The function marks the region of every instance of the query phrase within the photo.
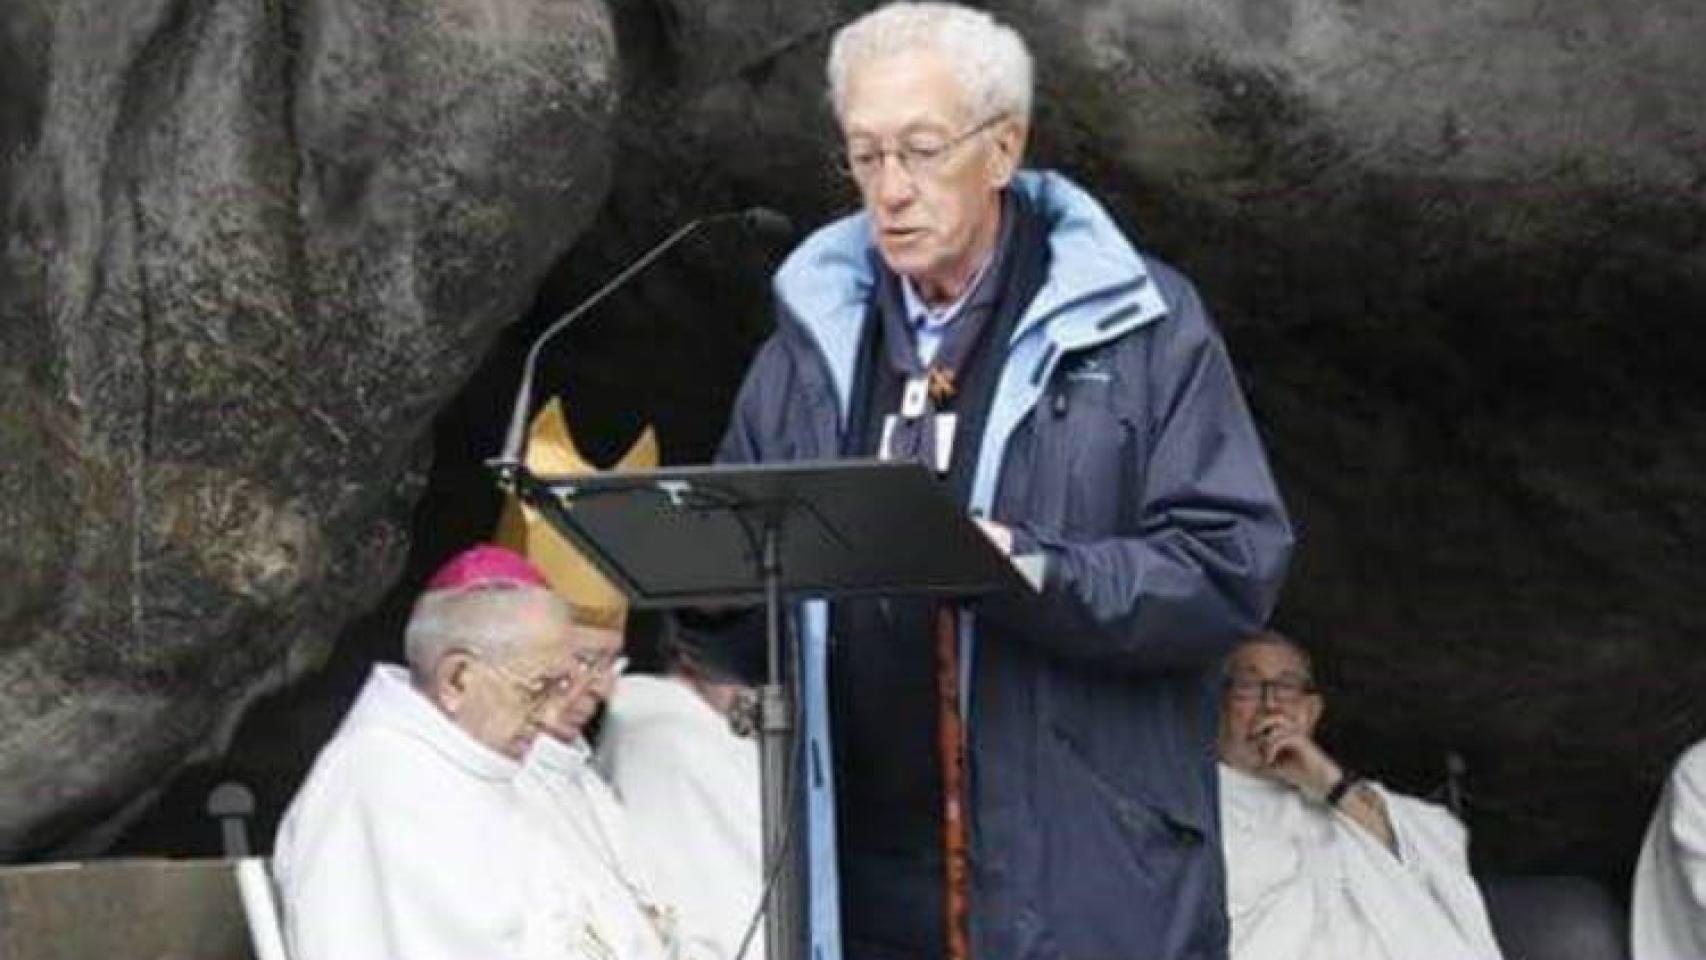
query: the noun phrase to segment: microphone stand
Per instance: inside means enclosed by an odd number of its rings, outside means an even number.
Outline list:
[[[759,691],[758,713],[763,791],[764,872],[762,901],[753,919],[764,917],[768,960],[799,960],[806,952],[801,856],[793,836],[800,788],[799,766],[802,760],[796,671],[789,665],[784,647],[781,543],[783,516],[774,508],[765,510],[756,554],[764,586],[768,679]],[[543,347],[599,303],[703,225],[736,218],[759,230],[782,232],[792,229],[787,217],[775,211],[756,207],[697,218],[679,227],[554,322],[536,338],[528,353],[500,455],[487,461],[500,489],[549,515],[568,506],[573,494],[557,494],[526,467],[525,456],[535,368]],[[741,948],[743,954],[754,930],[750,925]]]
[[[591,295],[558,319],[535,340],[525,359],[523,377],[514,401],[503,448],[498,456],[487,461],[487,465],[496,472],[498,485],[505,493],[518,493],[517,473],[525,470],[525,452],[528,416],[531,410],[533,379],[538,358],[544,346],[578,319],[684,239],[705,225],[725,220],[738,219],[758,228],[787,230],[790,223],[784,215],[766,208],[755,208],[714,214],[690,220],[678,228],[602,285]]]
[[[499,486],[507,493],[517,493],[516,472],[525,468],[524,459],[528,416],[531,409],[533,379],[538,357],[547,343],[613,292],[646,268],[663,254],[711,218],[697,218],[681,226],[641,257],[607,281],[590,296],[557,320],[535,340],[525,359],[522,378],[512,409],[504,444],[500,456],[487,463],[497,474]]]

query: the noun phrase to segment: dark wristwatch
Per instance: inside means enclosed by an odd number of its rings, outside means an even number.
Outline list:
[[[1362,777],[1348,771],[1343,773],[1339,779],[1324,797],[1324,802],[1330,807],[1337,807],[1350,790],[1362,782]]]

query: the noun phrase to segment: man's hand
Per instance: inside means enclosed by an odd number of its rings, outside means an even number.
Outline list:
[[[1271,716],[1257,722],[1256,735],[1264,768],[1272,776],[1291,785],[1314,801],[1324,803],[1326,796],[1346,774],[1339,765],[1290,719],[1282,716]],[[1395,833],[1383,801],[1377,793],[1359,784],[1339,801],[1338,809],[1366,830],[1393,854],[1398,855]]]
[[[1338,764],[1289,718],[1275,714],[1258,722],[1255,729],[1258,747],[1264,767],[1273,777],[1291,785],[1313,800],[1320,802],[1344,774]]]

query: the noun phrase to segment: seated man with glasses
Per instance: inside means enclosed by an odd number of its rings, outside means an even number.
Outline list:
[[[1285,635],[1267,630],[1240,643],[1227,658],[1219,739],[1221,820],[1228,877],[1227,893],[1232,960],[1496,960],[1500,955],[1478,890],[1468,870],[1465,829],[1443,808],[1392,792],[1340,766],[1313,738],[1324,709],[1307,652]]]
[[[289,953],[296,960],[487,960],[602,956],[599,943],[588,940],[585,893],[562,868],[562,850],[524,803],[516,782],[545,718],[573,703],[598,679],[599,663],[583,663],[569,606],[549,589],[535,567],[507,549],[481,546],[457,556],[434,576],[411,612],[404,639],[408,668],[378,664],[333,739],[326,745],[283,819],[273,857]]]

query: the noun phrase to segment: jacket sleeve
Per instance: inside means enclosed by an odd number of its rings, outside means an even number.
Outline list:
[[[784,443],[789,435],[786,429],[787,405],[778,401],[789,389],[795,378],[793,364],[782,338],[784,334],[776,332],[762,343],[749,367],[736,398],[726,429],[715,456],[716,462],[740,464],[787,458],[783,450],[779,456],[776,446]]]
[[[715,462],[727,464],[747,464],[788,458],[784,421],[787,405],[779,401],[794,379],[792,363],[778,331],[765,341],[756,353],[739,390],[725,431],[715,455]],[[719,650],[723,662],[742,661],[742,652],[766,649],[766,625],[763,606],[735,607],[679,608],[672,613],[676,631],[690,648]],[[766,682],[763,676],[741,678],[755,684]]]
[[[1149,440],[1137,446],[1145,460],[1126,472],[1132,517],[1116,537],[1076,540],[1016,522],[1020,542],[1029,541],[1044,553],[1047,568],[1040,596],[1003,596],[977,609],[1025,641],[1037,643],[1061,655],[1123,669],[1149,671],[1197,667],[1217,661],[1236,640],[1262,627],[1276,600],[1293,544],[1291,529],[1228,355],[1195,293],[1179,274],[1164,272],[1162,290],[1172,308],[1168,316],[1139,331],[1151,335],[1139,373],[1148,387],[1147,412],[1137,423]]]

